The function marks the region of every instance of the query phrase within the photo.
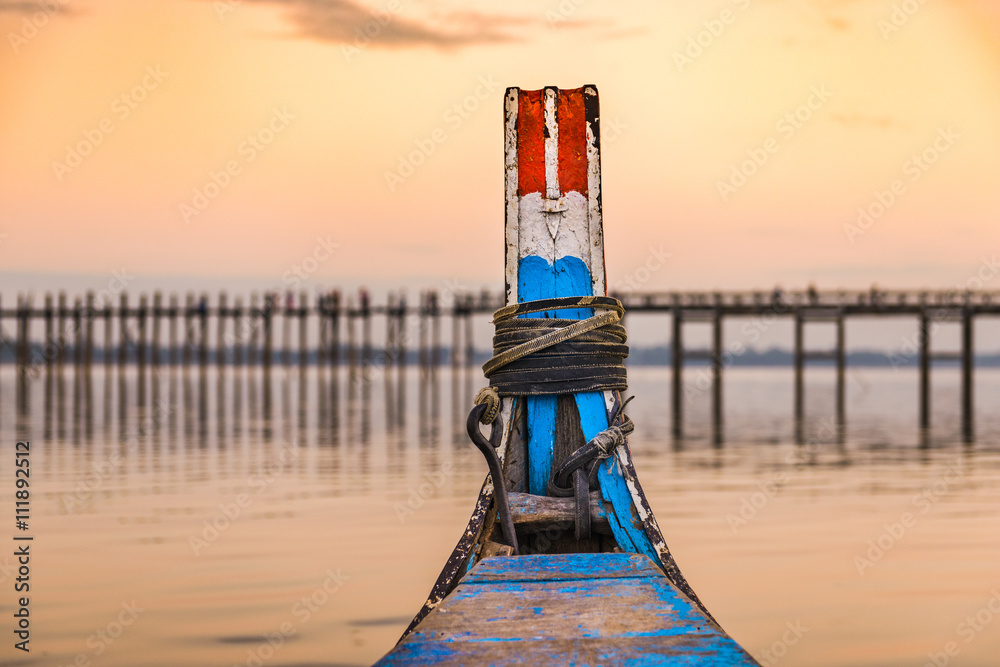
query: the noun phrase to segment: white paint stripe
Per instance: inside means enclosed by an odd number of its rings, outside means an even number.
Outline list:
[[[594,295],[607,295],[606,283],[605,262],[603,240],[603,224],[600,198],[601,192],[600,154],[594,130],[588,121],[587,127],[588,201],[590,266]],[[596,89],[590,86],[586,86],[583,91],[586,107],[586,100],[591,97],[596,98],[598,94]]]
[[[547,134],[544,144],[545,160],[546,194],[546,198],[555,200],[559,198],[561,194],[559,185],[558,170],[558,128],[556,114],[557,91],[552,88],[546,88],[544,105],[545,123]]]
[[[505,262],[506,304],[510,305],[517,302],[517,283],[520,239],[519,241],[519,211],[518,182],[519,178],[517,156],[517,127],[519,96],[519,88],[509,88],[505,100],[505,196],[506,200],[505,219],[505,243],[506,247]]]

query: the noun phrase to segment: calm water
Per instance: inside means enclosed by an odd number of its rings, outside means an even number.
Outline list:
[[[487,466],[461,432],[472,394],[482,384],[478,372],[441,368],[433,379],[415,370],[375,372],[368,382],[349,381],[348,374],[276,368],[266,383],[258,370],[171,370],[140,384],[136,369],[96,371],[87,383],[72,376],[32,379],[26,403],[16,401],[14,368],[0,369],[0,504],[10,525],[0,539],[13,537],[14,440],[32,440],[31,654],[13,651],[9,626],[15,602],[13,556],[0,556],[0,609],[4,618],[0,663],[38,665],[368,665],[388,650],[416,611],[466,523]],[[1000,371],[978,371],[976,442],[959,442],[958,372],[935,369],[934,429],[923,437],[917,429],[916,372],[856,368],[848,373],[848,425],[841,438],[829,427],[834,400],[832,371],[809,369],[803,444],[793,442],[791,369],[734,369],[726,371],[724,442],[713,446],[708,392],[688,401],[685,439],[669,436],[669,369],[631,369],[634,458],[647,495],[682,570],[723,626],[757,658],[779,665],[856,665],[1000,665],[1000,377]]]

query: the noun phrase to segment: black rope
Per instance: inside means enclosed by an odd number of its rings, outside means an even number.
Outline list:
[[[624,444],[626,436],[634,430],[634,422],[623,412],[632,396],[616,409],[610,420],[611,425],[570,455],[552,474],[548,482],[547,491],[550,496],[561,497],[573,496],[575,500],[575,531],[577,540],[589,538],[591,533],[591,522],[589,496],[591,488],[599,488],[597,477],[600,463],[614,454],[616,448]]]
[[[610,297],[565,297],[519,303],[497,310],[495,316],[494,357],[482,368],[491,385],[501,396],[522,395],[544,395],[627,389],[627,379],[624,361],[628,354],[627,335],[624,327],[618,323],[624,311],[620,301]],[[603,312],[585,320],[556,319],[549,317],[547,311],[565,309],[595,309]],[[527,318],[523,315],[545,313],[544,317]]]

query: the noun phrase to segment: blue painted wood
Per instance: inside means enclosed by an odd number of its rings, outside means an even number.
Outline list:
[[[557,258],[553,265],[543,258],[535,255],[529,255],[520,260],[518,270],[518,301],[523,302],[562,296],[592,296],[591,277],[586,265],[580,258],[572,257]],[[527,398],[528,420],[528,485],[530,494],[546,495],[548,481],[552,470],[557,404],[556,396],[535,396]],[[566,319],[583,319],[593,315],[592,309],[568,309],[521,316]]]
[[[548,478],[552,465],[557,403],[556,396],[531,396],[527,398],[528,452],[528,487],[529,493],[546,496]],[[555,297],[555,282],[554,267],[541,257],[530,255],[520,259],[518,267],[518,301],[522,302]],[[520,317],[554,317],[556,311],[549,311],[542,314],[525,315]]]
[[[377,665],[488,664],[594,665],[599,664],[681,665],[758,665],[745,651],[683,596],[647,557],[636,554],[612,553],[488,558],[479,563],[444,602],[423,621],[416,631],[382,659]]]

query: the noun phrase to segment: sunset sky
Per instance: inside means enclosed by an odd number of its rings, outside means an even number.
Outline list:
[[[303,287],[377,283],[432,287],[444,281],[496,286],[502,282],[503,176],[503,88],[597,85],[601,95],[608,286],[620,288],[654,254],[670,258],[641,288],[665,290],[817,285],[821,287],[952,287],[965,283],[1000,246],[1000,3],[974,0],[724,0],[712,2],[465,2],[401,0],[47,0],[0,3],[0,270],[20,284],[67,272],[106,276],[121,268],[142,276],[203,276],[219,281],[249,276],[276,283],[311,256]],[[881,214],[860,226],[858,208]],[[1000,290],[1000,275],[985,287]]]

